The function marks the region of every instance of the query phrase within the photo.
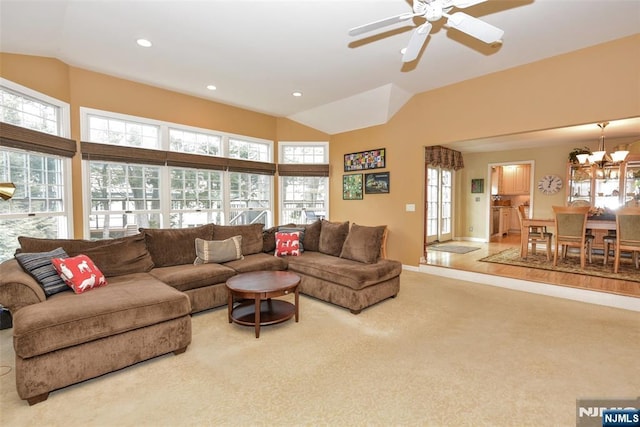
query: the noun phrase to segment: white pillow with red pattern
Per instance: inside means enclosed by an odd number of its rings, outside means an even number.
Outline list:
[[[104,274],[99,270],[88,256],[84,255],[67,258],[54,258],[51,260],[57,272],[67,285],[73,289],[76,294],[79,294],[97,287],[103,286],[107,284]]]

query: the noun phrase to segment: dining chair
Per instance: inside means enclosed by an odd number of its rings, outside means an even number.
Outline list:
[[[640,207],[627,207],[619,209],[616,213],[616,236],[614,266],[614,272],[618,274],[620,262],[620,253],[623,251],[632,251],[632,259],[637,270],[639,267],[640,237]]]
[[[553,233],[547,231],[546,226],[529,226],[529,236],[527,244],[531,244],[532,255],[536,253],[536,245],[543,242],[546,244],[547,260],[550,261],[551,259],[551,250]],[[525,205],[520,205],[517,209],[521,230],[523,227],[523,220],[525,217]],[[521,236],[523,235],[521,232]]]
[[[589,263],[591,263],[591,246],[595,236],[586,234],[586,226],[587,218],[590,206],[552,206],[555,216],[556,235],[553,266],[557,266],[557,260],[560,252],[563,259],[566,258],[568,247],[575,247],[579,249],[580,253],[580,260],[581,268],[585,267],[587,255],[589,259]]]

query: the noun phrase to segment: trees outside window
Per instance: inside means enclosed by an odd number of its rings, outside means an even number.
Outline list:
[[[281,142],[279,146],[280,158],[279,170],[280,180],[280,223],[284,224],[291,223],[310,223],[320,218],[326,218],[328,209],[328,144],[320,142]]]
[[[39,151],[41,147],[36,147],[26,143],[19,148],[5,146],[0,143],[0,182],[13,182],[16,186],[16,191],[12,199],[6,201],[0,200],[0,228],[2,235],[0,242],[0,262],[13,257],[15,250],[19,247],[18,236],[25,236],[45,238],[68,238],[71,219],[70,164],[69,158]],[[0,79],[0,121],[17,126],[51,135],[66,136],[69,132],[67,121],[69,105],[4,79]]]

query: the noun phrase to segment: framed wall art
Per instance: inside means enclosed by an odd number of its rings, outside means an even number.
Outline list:
[[[471,193],[483,193],[484,191],[484,179],[472,179],[471,182]]]
[[[381,168],[385,168],[386,164],[386,149],[382,148],[373,150],[346,154],[344,156],[344,172],[358,171]]]
[[[363,174],[351,174],[349,175],[343,175],[343,200],[363,200]]]
[[[384,194],[389,193],[389,172],[381,172],[379,173],[369,173],[365,174],[365,194]]]

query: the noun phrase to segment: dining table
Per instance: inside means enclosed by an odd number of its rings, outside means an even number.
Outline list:
[[[520,252],[521,258],[527,258],[528,254],[528,249],[529,231],[531,226],[546,227],[555,227],[555,218],[523,218],[521,232],[521,250]],[[588,217],[586,224],[586,229],[597,230],[602,230],[607,231],[612,230],[616,230],[616,223],[615,219],[600,219],[597,217]]]

